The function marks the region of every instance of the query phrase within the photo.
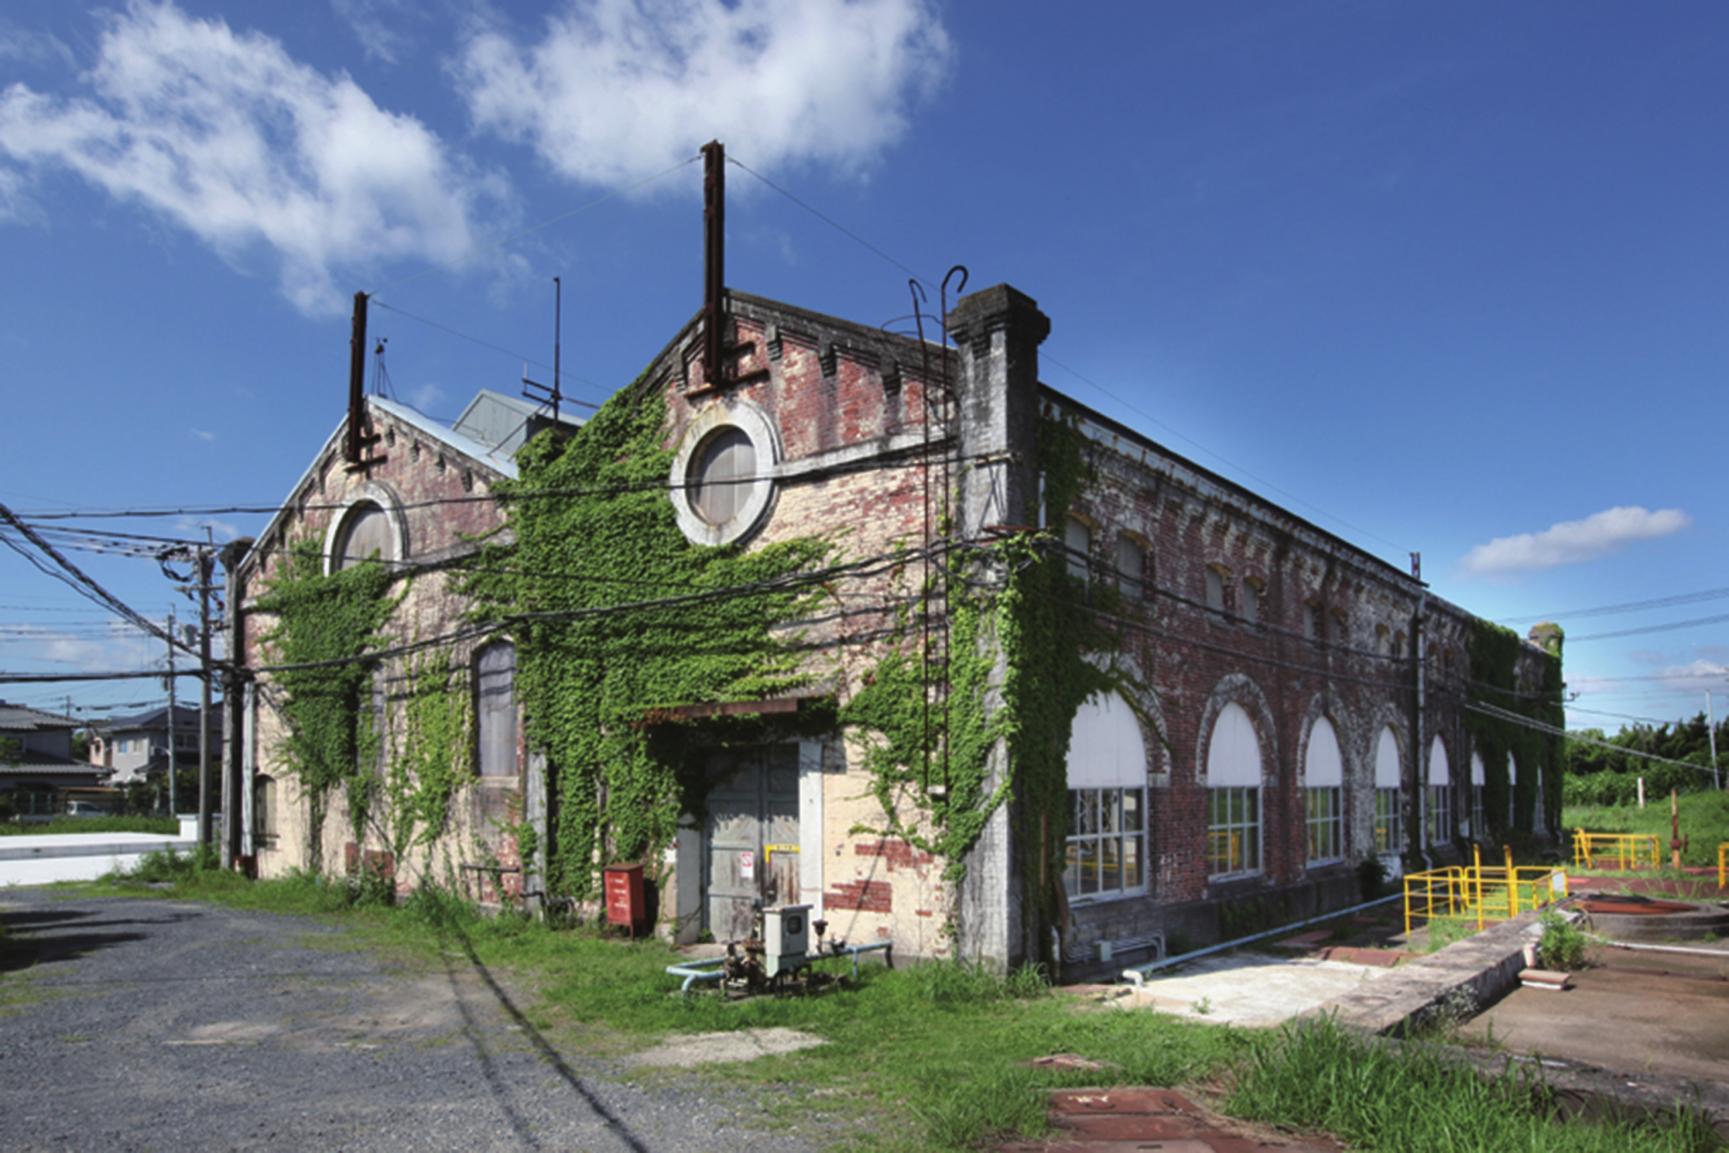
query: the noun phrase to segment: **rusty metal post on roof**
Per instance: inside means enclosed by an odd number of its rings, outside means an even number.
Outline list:
[[[352,323],[348,414],[345,445],[345,460],[350,467],[361,466],[363,446],[362,422],[364,414],[364,385],[368,295],[357,291],[354,296]]]
[[[711,386],[723,383],[724,327],[725,320],[724,297],[725,156],[723,143],[712,139],[701,148],[704,159],[704,228],[705,250],[704,277],[704,349],[706,382]]]

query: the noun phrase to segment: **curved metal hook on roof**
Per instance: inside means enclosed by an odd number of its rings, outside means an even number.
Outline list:
[[[954,288],[957,299],[963,293],[970,278],[970,272],[964,264],[957,263],[948,270],[941,283],[941,304],[945,347],[947,343],[947,321],[949,310],[948,302],[950,281],[959,275],[959,284]]]

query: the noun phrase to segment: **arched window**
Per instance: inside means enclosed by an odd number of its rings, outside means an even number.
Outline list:
[[[1484,801],[1486,772],[1484,763],[1480,754],[1473,751],[1471,762],[1471,798],[1470,833],[1473,838],[1480,841],[1486,838],[1488,832],[1486,822]]]
[[[690,504],[700,518],[711,525],[726,526],[738,516],[750,494],[757,467],[756,448],[749,435],[741,427],[725,426],[710,434],[697,448],[689,475]]]
[[[1391,725],[1382,729],[1377,742],[1375,762],[1376,830],[1376,852],[1397,854],[1404,852],[1404,839],[1402,826],[1402,774],[1398,740]]]
[[[1064,870],[1065,889],[1072,900],[1081,901],[1131,895],[1145,891],[1147,867],[1146,796],[1147,774],[1146,749],[1139,722],[1128,703],[1113,692],[1091,696],[1078,710],[1072,726],[1067,759],[1070,823]]]
[[[1304,762],[1305,800],[1309,864],[1337,861],[1344,856],[1342,798],[1343,758],[1334,728],[1326,717],[1319,717],[1312,726]]]
[[[1090,527],[1083,521],[1073,516],[1066,519],[1064,530],[1064,544],[1066,552],[1066,570],[1070,578],[1080,584],[1083,588],[1087,586],[1090,572],[1092,535]]]
[[[350,568],[370,558],[390,563],[399,560],[395,528],[388,513],[378,502],[369,499],[356,502],[345,511],[331,550],[330,567],[332,572]]]
[[[1261,838],[1260,801],[1262,766],[1260,745],[1253,723],[1243,707],[1233,702],[1224,707],[1214,724],[1206,762],[1209,813],[1208,820],[1208,871],[1212,878],[1257,874],[1261,868]]]
[[[482,777],[514,776],[517,770],[518,725],[514,692],[515,648],[509,641],[495,641],[482,648],[476,658],[474,683],[477,754],[477,768]]]
[[[1425,844],[1432,846],[1445,844],[1452,839],[1452,799],[1453,795],[1448,757],[1442,739],[1437,735],[1430,746],[1426,798],[1426,817]]]

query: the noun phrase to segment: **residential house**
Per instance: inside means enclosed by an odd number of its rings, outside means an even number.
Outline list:
[[[59,812],[60,791],[69,788],[90,788],[101,784],[106,773],[72,756],[72,735],[81,725],[76,719],[0,700],[0,794],[15,814],[27,816],[47,816]]]
[[[169,707],[167,706],[97,722],[90,726],[89,763],[109,770],[108,785],[124,786],[164,777],[170,761]],[[172,758],[175,769],[182,773],[199,769],[200,708],[176,704],[173,719]],[[213,764],[220,757],[222,748],[221,714],[219,706],[211,711],[208,738]]]

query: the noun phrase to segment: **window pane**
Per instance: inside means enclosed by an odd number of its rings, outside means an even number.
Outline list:
[[[1090,789],[1079,792],[1082,803],[1079,824],[1076,832],[1085,835],[1094,835],[1100,830],[1099,815],[1099,791]]]
[[[1144,832],[1144,820],[1142,814],[1142,802],[1143,790],[1136,789],[1123,790],[1122,797],[1123,810],[1122,819],[1122,827],[1125,832],[1136,834]]]
[[[1080,891],[1080,869],[1079,862],[1080,854],[1079,843],[1072,839],[1066,843],[1065,864],[1063,875],[1065,891],[1071,897],[1078,895]]]
[[[1258,622],[1260,595],[1260,590],[1245,580],[1242,590],[1241,607],[1241,615],[1246,622],[1253,623]]]
[[[1101,878],[1102,888],[1106,891],[1120,891],[1123,884],[1120,857],[1120,838],[1112,836],[1103,838],[1101,842]]]
[[[1100,830],[1105,833],[1116,833],[1121,831],[1120,816],[1121,790],[1115,789],[1101,790],[1100,804],[1101,817]]]
[[[1224,590],[1223,579],[1217,571],[1208,568],[1205,578],[1205,600],[1208,608],[1217,611],[1224,611]]]
[[[388,561],[395,559],[390,523],[384,511],[377,503],[368,501],[354,505],[348,512],[332,568],[338,569],[347,568],[373,557]]]
[[[698,451],[691,475],[690,503],[701,518],[711,524],[721,525],[733,520],[744,503],[756,470],[755,445],[741,428],[729,427],[716,431]]]
[[[1130,538],[1120,537],[1117,542],[1116,563],[1119,589],[1125,599],[1137,601],[1143,599],[1144,559],[1138,544]]]
[[[480,773],[484,776],[514,775],[517,767],[517,733],[514,685],[515,650],[512,644],[501,642],[486,646],[476,661],[476,695],[477,749]]]
[[[1083,522],[1071,517],[1065,522],[1064,541],[1067,552],[1066,562],[1068,575],[1083,584],[1087,583],[1091,542],[1091,533],[1089,527]]]

